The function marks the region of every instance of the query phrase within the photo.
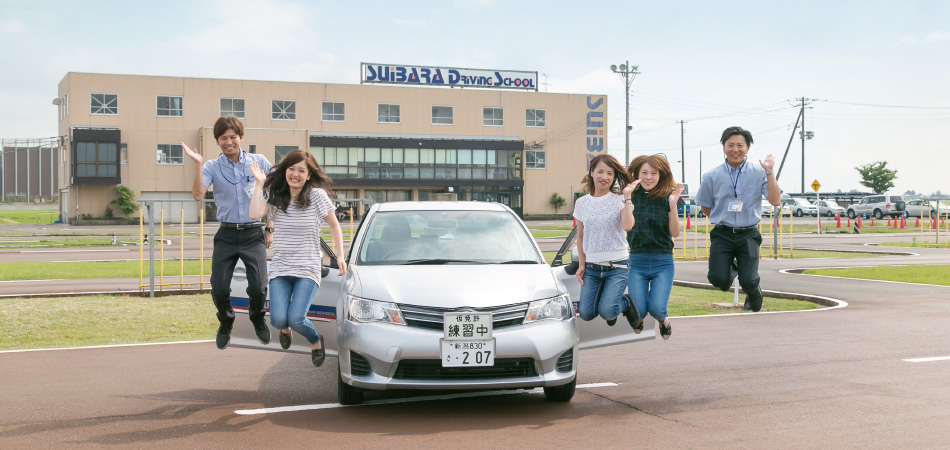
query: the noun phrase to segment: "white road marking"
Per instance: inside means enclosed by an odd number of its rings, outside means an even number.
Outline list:
[[[794,273],[790,271],[807,270],[836,269],[878,267],[884,267],[882,266],[853,266],[849,267],[827,267],[805,268],[785,269],[779,270],[780,273],[792,275],[818,277],[847,280],[868,281],[883,283],[923,286],[943,288],[950,288],[950,286],[945,285],[941,285],[921,283],[904,282],[888,280],[884,280],[849,277],[842,277],[829,275]],[[894,265],[886,267],[895,267],[910,266],[912,265]]]
[[[520,394],[536,394],[543,393],[543,387],[529,390],[501,390],[478,392],[472,392],[456,394],[436,395],[394,399],[367,401],[355,406],[367,406],[402,403],[463,398]],[[250,415],[312,410],[340,408],[349,406],[336,403],[316,404],[241,410],[236,410],[235,413],[239,415]],[[577,389],[586,389],[604,387],[619,386],[619,383],[606,382],[602,383],[581,384],[576,386]]]
[[[196,341],[186,341],[168,342],[150,343],[128,344],[105,345],[97,346],[72,347],[64,348],[25,349],[21,350],[12,350],[0,351],[0,354],[11,353],[39,352],[42,351],[67,350],[95,349],[129,347],[161,345],[186,344],[195,343],[207,343],[214,342],[211,340],[198,340]]]
[[[918,358],[904,359],[902,361],[915,363],[920,362],[924,362],[943,361],[950,360],[950,356],[945,356],[943,357],[936,357]]]
[[[70,253],[77,252],[75,253],[83,252],[81,253],[94,252],[127,252],[131,249],[126,248],[124,249],[94,249],[72,250],[23,250],[19,253]]]
[[[0,281],[0,283],[14,283],[33,282],[37,282],[58,281],[62,281],[66,279],[44,279],[42,280],[8,280]]]

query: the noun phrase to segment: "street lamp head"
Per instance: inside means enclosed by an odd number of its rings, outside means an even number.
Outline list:
[[[625,72],[627,71],[627,67],[626,64],[622,64],[619,66],[620,70]]]
[[[610,68],[612,71],[616,72],[617,70],[617,66],[615,65],[611,65]]]

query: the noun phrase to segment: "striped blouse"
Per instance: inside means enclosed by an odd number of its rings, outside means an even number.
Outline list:
[[[335,209],[326,192],[319,188],[313,188],[310,193],[310,206],[304,209],[299,209],[293,204],[288,205],[286,213],[273,205],[269,205],[268,220],[274,221],[274,238],[272,246],[273,255],[268,271],[269,279],[286,276],[311,279],[319,285],[322,259],[319,241],[319,232],[325,217]]]

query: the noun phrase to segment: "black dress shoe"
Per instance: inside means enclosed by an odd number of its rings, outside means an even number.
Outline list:
[[[216,337],[216,345],[218,349],[223,350],[227,348],[229,344],[232,326],[228,325],[228,326],[222,324],[219,327]]]
[[[623,297],[628,303],[628,308],[623,313],[631,327],[636,331],[641,330],[643,325],[639,312],[636,307],[632,299],[628,294],[624,294]]]
[[[279,335],[279,340],[280,344],[283,349],[287,349],[291,346],[292,340],[292,335],[293,334],[280,332]]]
[[[315,367],[320,367],[324,363],[325,357],[325,350],[321,344],[321,348],[311,351],[312,362]],[[322,337],[317,341],[322,344]]]
[[[617,318],[613,318],[615,319],[610,319],[606,320],[607,325],[612,327],[613,326],[616,324],[617,320]]]
[[[761,310],[763,299],[763,294],[760,287],[756,286],[754,290],[747,295],[748,301],[751,311],[755,312],[759,312]]]
[[[743,308],[743,310],[750,311],[751,311],[751,307],[749,299],[749,295],[747,294],[745,297]]]
[[[260,342],[265,345],[269,344],[271,337],[271,333],[269,327],[263,322],[253,324],[255,331],[255,333]]]

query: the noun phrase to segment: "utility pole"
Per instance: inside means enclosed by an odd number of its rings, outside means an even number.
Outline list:
[[[685,183],[685,158],[684,135],[684,124],[687,123],[681,120],[678,122],[681,126],[681,183]]]
[[[805,141],[813,138],[813,132],[807,132],[805,126],[805,107],[813,101],[813,99],[803,98],[796,99],[801,102],[800,103],[801,112],[800,110],[801,128],[800,135],[802,147],[802,163],[801,167],[802,171],[801,176],[801,191],[799,192],[805,193]]]
[[[625,130],[626,134],[626,139],[625,160],[622,164],[629,164],[630,160],[629,149],[630,151],[630,130],[631,132],[629,105],[630,107],[629,94],[629,89],[636,75],[641,72],[637,72],[639,66],[630,66],[629,61],[626,61],[625,64],[621,64],[619,67],[615,65],[611,65],[610,68],[613,72],[619,74],[625,86],[626,98],[626,126]]]

